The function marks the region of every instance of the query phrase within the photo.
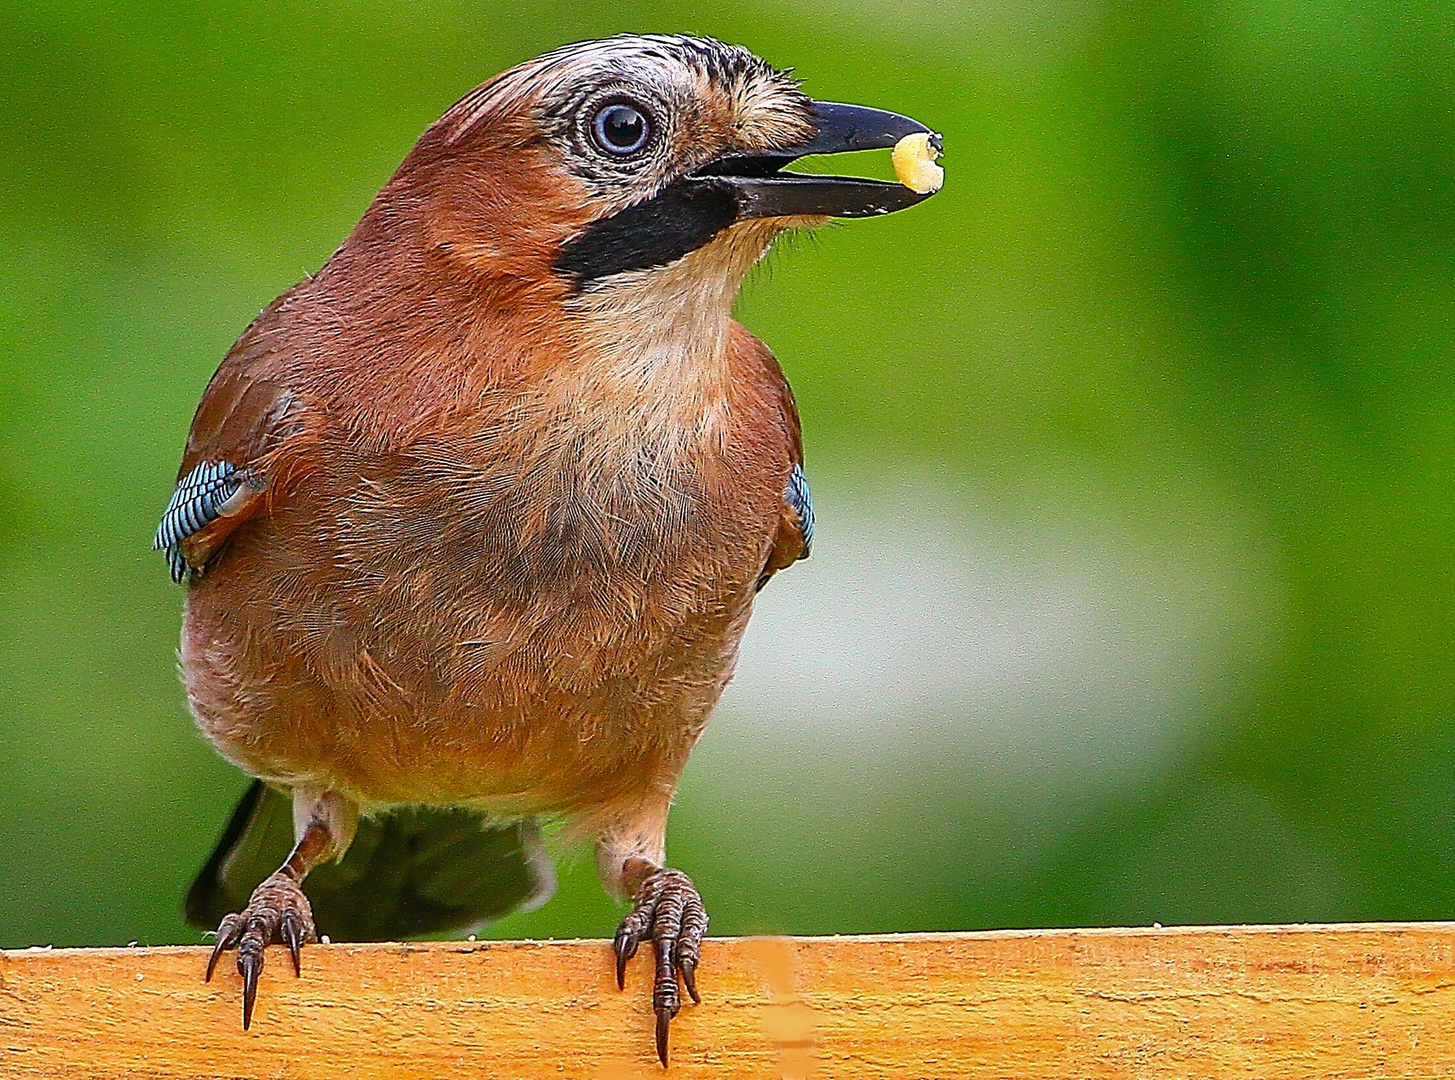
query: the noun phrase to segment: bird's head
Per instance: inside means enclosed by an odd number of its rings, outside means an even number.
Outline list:
[[[499,75],[460,100],[425,133],[371,211],[375,228],[391,231],[413,221],[415,251],[460,273],[550,293],[567,305],[610,294],[634,304],[678,295],[699,315],[704,305],[726,312],[744,275],[784,229],[816,225],[830,217],[883,215],[926,198],[895,182],[784,173],[784,167],[803,155],[892,147],[905,135],[929,130],[914,120],[879,110],[814,102],[789,77],[745,49],[702,37],[626,35],[563,47]]]

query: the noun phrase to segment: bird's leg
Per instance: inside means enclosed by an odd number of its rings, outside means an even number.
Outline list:
[[[633,895],[633,909],[621,922],[614,938],[618,987],[623,987],[626,966],[642,941],[651,940],[655,956],[653,1003],[656,1014],[656,1048],[664,1068],[668,1062],[668,1026],[681,1007],[678,974],[693,1002],[701,1002],[694,979],[702,942],[709,920],[698,891],[685,873],[656,865],[640,856],[630,856],[621,864],[621,885]]]
[[[236,946],[236,965],[243,982],[243,1029],[250,1027],[260,973],[264,965],[264,950],[268,944],[287,944],[296,976],[301,975],[300,946],[317,940],[311,906],[300,885],[312,868],[328,857],[338,857],[347,846],[357,819],[357,810],[335,796],[326,796],[310,805],[295,794],[295,829],[299,838],[284,864],[256,887],[243,911],[226,915],[218,926],[216,941],[207,965],[205,981],[210,981],[221,953]]]

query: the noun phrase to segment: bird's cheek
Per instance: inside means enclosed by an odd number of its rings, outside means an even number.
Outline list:
[[[588,194],[581,182],[538,154],[527,151],[516,155],[499,154],[471,168],[457,170],[447,186],[429,194],[428,243],[434,253],[449,263],[466,266],[478,272],[538,276],[548,274],[555,253],[569,236],[577,234],[591,218]]]

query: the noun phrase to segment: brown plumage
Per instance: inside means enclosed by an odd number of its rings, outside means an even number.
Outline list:
[[[803,451],[793,395],[772,353],[729,315],[740,282],[782,230],[918,202],[892,186],[850,181],[809,191],[776,170],[805,151],[857,148],[866,138],[750,53],[703,39],[623,37],[561,49],[487,82],[432,124],[325,267],[271,304],[240,338],[212,380],[197,411],[178,478],[223,462],[234,472],[191,527],[158,534],[189,584],[180,652],[188,699],[199,726],[231,762],[293,798],[298,848],[219,931],[218,950],[237,944],[248,1022],[264,944],[299,945],[315,932],[299,883],[318,860],[344,854],[359,820],[400,806],[469,807],[493,822],[556,816],[596,842],[602,883],[637,900],[617,939],[619,966],[649,937],[657,948],[658,1049],[664,1063],[679,969],[690,991],[706,915],[688,878],[665,868],[666,813],[681,770],[730,674],[757,588],[807,551],[812,512],[794,493]],[[922,126],[887,113],[855,112],[894,121],[875,145]]]

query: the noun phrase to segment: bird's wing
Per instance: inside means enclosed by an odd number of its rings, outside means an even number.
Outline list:
[[[801,550],[794,560],[807,558],[811,554],[814,526],[814,514],[810,488],[801,462],[794,462],[785,491],[785,507],[790,512],[789,516],[793,519],[788,527],[796,529],[802,543]]]
[[[362,822],[343,859],[315,867],[304,883],[318,931],[336,941],[395,940],[440,932],[468,932],[508,913],[544,904],[555,889],[554,871],[543,844],[540,827],[534,820],[491,825],[472,811],[415,806]],[[242,799],[213,855],[192,886],[185,905],[188,922],[205,929],[213,929],[226,914],[243,910],[254,887],[285,861],[294,841],[291,798],[256,781]]]
[[[165,551],[175,582],[197,578],[233,531],[265,506],[264,496],[277,469],[278,450],[299,427],[299,403],[281,382],[267,373],[267,336],[262,329],[271,307],[239,340],[211,380],[194,416],[176,487],[155,534],[154,549]]]
[[[795,451],[784,486],[783,496],[774,544],[758,586],[759,590],[774,573],[810,556],[814,529],[814,516],[811,493],[804,469],[800,440],[794,439]],[[785,418],[795,435],[799,431],[797,410],[786,380],[783,384]]]
[[[739,324],[734,323],[731,347],[747,368],[754,371],[763,384],[776,411],[777,424],[784,438],[787,453],[783,462],[783,495],[772,548],[758,582],[759,590],[777,572],[810,554],[814,525],[812,500],[805,472],[800,418],[792,390],[776,359],[766,345]]]

